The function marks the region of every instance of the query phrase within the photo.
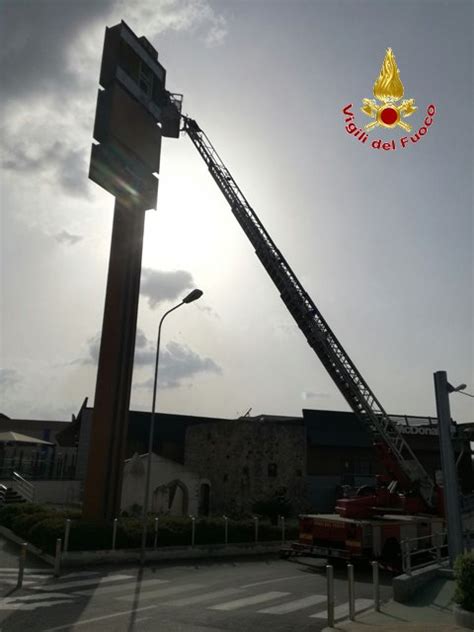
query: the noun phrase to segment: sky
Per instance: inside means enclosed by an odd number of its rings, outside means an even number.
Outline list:
[[[388,413],[435,416],[433,372],[445,369],[452,384],[467,383],[467,392],[474,393],[473,268],[472,2],[467,1],[263,0],[0,0],[1,73],[0,136],[1,284],[0,411],[12,418],[71,419],[86,396],[93,404],[114,203],[112,196],[87,178],[105,27],[125,21],[138,36],[146,35],[167,71],[167,89],[184,95],[184,112],[199,122],[285,258]],[[201,299],[174,312],[163,326],[157,410],[164,412],[226,418],[246,414],[300,415],[303,408],[345,410],[349,408],[296,325],[189,138],[163,140],[157,211],[147,211],[131,409],[150,410],[157,325],[161,315],[197,286],[205,292]],[[428,105],[436,106],[431,124],[417,142],[399,146],[405,130],[376,127],[365,144],[347,132],[343,109],[350,105],[358,129],[372,120],[360,111],[363,98],[370,98],[388,46],[393,49],[407,99],[414,99],[418,109],[407,119],[413,136],[424,124]],[[452,416],[460,422],[474,421],[474,399],[455,393],[450,397]],[[372,148],[377,139],[395,142],[395,151]]]

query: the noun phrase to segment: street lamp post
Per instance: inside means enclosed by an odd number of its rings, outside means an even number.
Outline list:
[[[152,407],[148,441],[148,448],[146,472],[146,480],[142,519],[143,519],[142,533],[141,552],[140,560],[143,565],[145,557],[147,530],[147,518],[149,503],[149,497],[151,470],[151,458],[152,454],[155,419],[155,415],[156,399],[159,359],[161,328],[164,320],[169,314],[185,304],[187,304],[199,299],[203,294],[202,290],[194,289],[177,305],[165,312],[159,323],[158,330],[153,390]]]
[[[451,417],[449,399],[449,393],[460,391],[467,387],[465,383],[455,388],[450,385],[445,371],[436,371],[434,375],[435,390],[442,469],[443,473],[443,490],[448,541],[448,550],[451,568],[457,556],[463,553],[463,534],[458,481],[451,434]]]

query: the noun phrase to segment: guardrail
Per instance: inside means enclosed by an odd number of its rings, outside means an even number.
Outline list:
[[[402,565],[403,572],[409,575],[415,570],[436,563],[440,565],[449,558],[448,554],[447,539],[447,532],[443,531],[419,537],[406,539],[401,541]]]
[[[436,563],[440,565],[449,560],[447,538],[447,531],[440,532],[420,537],[406,539],[401,541],[402,564],[403,572],[409,575],[415,570]],[[474,549],[474,531],[470,530],[463,530],[464,551],[470,551]]]
[[[15,491],[29,502],[33,502],[35,497],[35,487],[28,481],[21,476],[21,475],[14,471],[12,474],[12,483],[11,488]]]

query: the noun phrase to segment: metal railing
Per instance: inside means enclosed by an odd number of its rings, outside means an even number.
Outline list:
[[[410,575],[413,571],[432,564],[445,565],[449,560],[447,537],[447,531],[443,531],[428,535],[414,538],[409,538],[401,541],[402,564],[403,572]],[[468,552],[474,549],[474,531],[466,528],[463,532],[464,551]]]
[[[0,484],[0,506],[4,504],[6,499],[7,491],[7,487],[2,484]]]
[[[35,494],[35,486],[25,479],[19,474],[16,472],[12,472],[12,483],[11,488],[24,498],[26,500],[30,502],[34,502]]]

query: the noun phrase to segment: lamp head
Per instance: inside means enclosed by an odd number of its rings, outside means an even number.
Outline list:
[[[203,293],[204,292],[199,289],[194,289],[181,301],[184,303],[190,303],[194,301],[199,299],[203,294]]]

